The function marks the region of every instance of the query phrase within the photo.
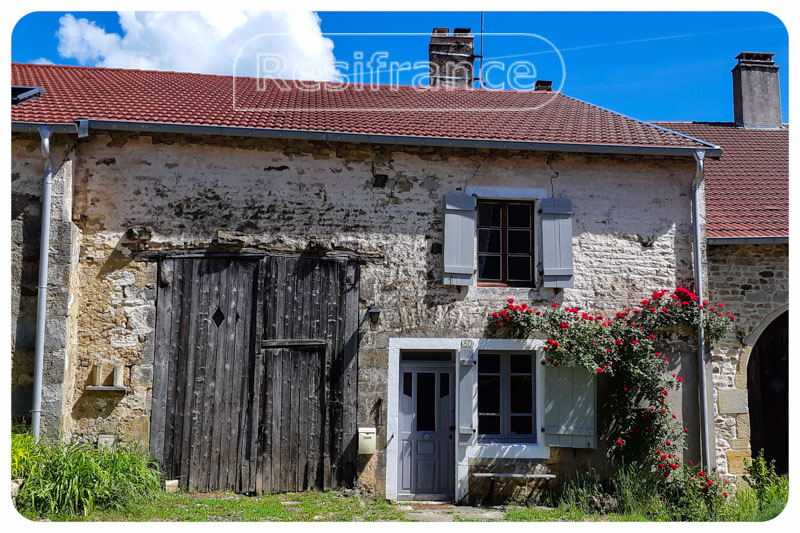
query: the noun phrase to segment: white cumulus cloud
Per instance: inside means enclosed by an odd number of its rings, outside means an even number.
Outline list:
[[[259,57],[280,58],[271,62],[267,77],[326,81],[340,79],[333,52],[333,42],[322,34],[319,16],[312,12],[245,12],[228,10],[216,12],[119,12],[121,34],[108,32],[93,21],[68,14],[61,17],[57,34],[59,55],[86,65],[121,68],[165,70],[213,74],[249,76],[264,75],[264,67],[258,68]]]

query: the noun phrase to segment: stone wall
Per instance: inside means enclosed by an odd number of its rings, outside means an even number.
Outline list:
[[[709,278],[708,291],[711,304],[726,303],[725,312],[736,316],[735,329],[714,348],[712,357],[714,388],[714,411],[716,431],[717,467],[722,473],[739,474],[744,472],[743,459],[751,456],[750,441],[750,416],[748,410],[747,369],[750,353],[760,333],[775,318],[788,309],[788,245],[773,244],[709,246],[707,254]]]
[[[62,414],[68,404],[66,383],[72,383],[73,366],[71,362],[76,343],[76,316],[75,295],[79,292],[77,276],[80,230],[71,220],[75,163],[75,141],[63,135],[53,135],[51,145],[51,162],[53,173],[51,193],[50,232],[44,356],[43,362],[41,431],[43,435],[56,438],[68,435],[68,427]],[[11,227],[11,402],[12,419],[30,422],[31,416],[38,287],[42,195],[45,164],[41,154],[39,135],[20,137],[14,142],[11,175],[12,202]]]
[[[386,407],[388,342],[390,337],[479,337],[485,335],[486,313],[511,297],[540,306],[558,303],[605,312],[632,305],[656,288],[672,287],[693,279],[690,182],[695,168],[693,160],[649,157],[562,155],[501,151],[388,146],[165,135],[94,132],[76,145],[73,220],[80,232],[80,252],[75,289],[77,347],[68,365],[75,378],[69,382],[64,423],[75,440],[94,442],[98,434],[109,433],[122,440],[148,441],[155,302],[155,265],[134,261],[124,232],[134,225],[154,228],[150,248],[213,247],[234,241],[268,249],[297,250],[313,247],[374,253],[381,259],[362,266],[360,289],[360,312],[375,302],[383,309],[379,325],[362,327],[359,354],[358,424],[378,427],[377,455],[359,464],[361,486],[382,494],[385,484]],[[545,188],[552,196],[571,198],[574,208],[575,288],[565,290],[442,286],[442,196],[470,185]],[[126,395],[93,397],[85,388],[93,364],[100,362],[107,373],[115,363],[123,365]],[[24,156],[30,140],[17,136],[12,145],[14,160]],[[687,391],[682,410],[688,419],[697,414]]]

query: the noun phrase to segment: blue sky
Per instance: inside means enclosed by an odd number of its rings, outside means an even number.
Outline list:
[[[485,55],[489,58],[516,57],[497,60],[505,65],[522,58],[535,64],[537,78],[559,81],[562,75],[560,62],[544,41],[532,37],[495,35],[501,33],[537,34],[549,40],[562,53],[565,68],[563,93],[644,120],[679,120],[732,121],[731,70],[735,64],[734,57],[741,51],[773,52],[780,71],[784,122],[788,120],[788,35],[782,22],[770,13],[748,12],[618,12],[524,12],[485,12]],[[122,65],[151,65],[172,70],[222,71],[232,62],[223,56],[215,65],[210,57],[197,64],[188,59],[173,64],[163,51],[174,46],[166,43],[161,49],[147,49],[112,35],[126,36],[117,12],[73,12],[72,22],[85,17],[88,24],[69,26],[73,33],[65,32],[61,12],[34,12],[20,19],[12,35],[12,61],[24,62],[45,59],[57,64]],[[333,50],[302,50],[320,61],[353,61],[355,52],[386,51],[394,62],[426,60],[428,35],[432,27],[471,27],[476,34],[480,27],[480,12],[318,12],[319,21],[312,15],[287,25],[298,33],[299,48],[306,44],[321,45],[322,39],[315,31],[333,41]],[[208,39],[198,34],[196,44],[191,41],[192,28],[201,27],[194,23],[182,32],[188,50],[198,49]],[[396,33],[403,32],[424,34],[415,36],[370,36],[330,35],[351,32]],[[246,34],[248,26],[238,19],[223,23],[222,34],[241,24],[239,33]],[[76,37],[75,32],[92,30],[96,34],[98,44]],[[401,72],[400,83],[411,83],[412,72]],[[205,55],[211,54],[222,45],[202,50]],[[264,21],[253,21],[252,27],[264,28]],[[276,27],[287,27],[286,21],[275,20]],[[124,54],[114,49],[120,41]],[[64,40],[73,38],[72,47]],[[143,59],[136,54],[151,54]]]

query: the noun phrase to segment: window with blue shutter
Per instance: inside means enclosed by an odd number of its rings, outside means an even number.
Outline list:
[[[461,193],[445,194],[444,201],[445,212],[444,229],[444,273],[443,282],[447,285],[472,285],[474,277],[476,260],[475,245],[476,216],[476,201],[474,196]]]
[[[542,238],[542,246],[543,286],[553,288],[572,288],[574,275],[573,268],[572,237],[572,205],[570,199],[556,198],[540,200]]]
[[[597,377],[582,367],[560,367],[546,366],[545,371],[545,398],[543,427],[546,445],[551,446],[581,448],[597,448],[596,409],[596,385]]]

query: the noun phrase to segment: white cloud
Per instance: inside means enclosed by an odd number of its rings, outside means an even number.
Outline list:
[[[32,64],[43,65],[54,65],[54,62],[44,57],[42,57],[35,59],[28,62]]]
[[[119,12],[122,34],[110,33],[92,21],[67,14],[60,18],[60,26],[57,33],[59,54],[86,65],[109,67],[163,70],[228,75],[233,74],[235,62],[236,74],[254,76],[258,74],[256,63],[259,54],[280,55],[286,68],[272,77],[324,80],[335,80],[341,78],[335,67],[332,41],[322,35],[319,16],[312,12],[250,12],[220,11],[213,12]]]

